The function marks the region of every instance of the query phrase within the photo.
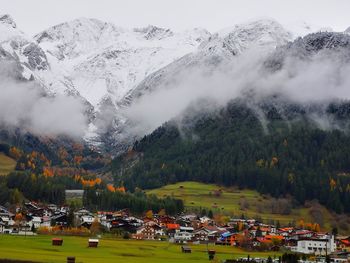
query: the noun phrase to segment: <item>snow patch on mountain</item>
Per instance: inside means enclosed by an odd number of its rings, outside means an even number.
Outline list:
[[[13,28],[16,28],[17,27],[16,24],[13,19],[9,14],[2,14],[4,15],[0,15],[0,23],[4,24],[8,24],[9,25]]]
[[[225,29],[218,32],[219,37],[223,39],[227,44],[229,44],[236,53],[241,53],[245,50],[256,47],[261,48],[273,49],[279,46],[286,44],[286,42],[292,40],[292,34],[285,29],[281,24],[276,21],[272,19],[262,19],[253,21],[246,23],[235,25],[234,27]]]
[[[112,24],[95,19],[82,18],[60,24],[37,34],[35,38],[41,47],[49,54],[50,63],[58,65],[65,70],[65,74],[76,90],[98,110],[105,101],[110,100],[115,106],[131,90],[145,78],[152,73],[186,54],[194,51],[200,43],[209,38],[210,33],[203,29],[196,29],[179,33],[166,29],[153,26],[148,26],[144,28],[128,29],[118,27]]]
[[[239,24],[233,27],[225,29],[213,35],[206,41],[201,44],[196,51],[181,58],[147,77],[134,89],[129,92],[121,101],[121,105],[128,105],[135,98],[137,98],[145,94],[166,86],[170,83],[175,82],[174,77],[184,72],[188,72],[192,69],[205,67],[207,72],[209,73],[216,69],[220,64],[231,61],[234,57],[250,49],[254,49],[263,50],[270,53],[278,47],[286,44],[293,39],[290,32],[283,28],[283,26],[274,20],[270,19],[262,19],[243,24]]]

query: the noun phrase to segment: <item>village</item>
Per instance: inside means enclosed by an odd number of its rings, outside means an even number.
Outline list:
[[[29,201],[12,213],[0,205],[0,234],[5,235],[26,235],[26,236],[47,234],[60,236],[65,235],[79,235],[91,237],[94,243],[106,233],[113,233],[125,239],[152,240],[181,244],[184,253],[191,253],[191,245],[200,244],[211,244],[217,246],[232,246],[239,247],[247,251],[280,251],[300,254],[304,260],[310,260],[310,257],[319,262],[326,262],[326,256],[330,262],[348,262],[350,255],[350,236],[342,236],[335,233],[320,232],[318,228],[312,230],[300,227],[281,227],[262,223],[254,219],[232,218],[226,223],[219,223],[207,216],[201,216],[190,213],[184,213],[177,216],[166,215],[164,210],[154,215],[150,210],[142,217],[137,217],[130,214],[127,209],[113,212],[100,211],[93,213],[83,208],[73,211],[67,206],[43,205]]]

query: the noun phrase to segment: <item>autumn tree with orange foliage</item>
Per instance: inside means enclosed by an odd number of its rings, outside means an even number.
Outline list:
[[[153,219],[153,211],[152,210],[148,210],[145,214],[145,217],[149,219]]]
[[[330,179],[330,183],[329,183],[331,191],[334,191],[337,185],[336,181],[332,178]]]
[[[106,186],[108,191],[113,192],[120,192],[125,193],[126,191],[125,187],[121,186],[123,187],[115,187],[111,184],[107,184],[107,186]]]
[[[18,213],[15,215],[14,222],[15,220],[15,224],[19,229],[19,231],[21,227],[25,220],[25,218],[23,214],[22,213]]]
[[[21,156],[23,153],[22,151],[15,147],[11,147],[9,150],[9,156],[16,160],[18,160]]]
[[[303,219],[300,219],[297,224],[298,227],[302,229],[305,227],[305,224]]]
[[[81,178],[81,182],[84,187],[94,187],[96,185],[100,185],[102,181],[100,178],[92,179],[84,180],[86,179]]]
[[[53,177],[54,175],[53,169],[52,168],[44,167],[43,170],[43,175],[46,177]]]

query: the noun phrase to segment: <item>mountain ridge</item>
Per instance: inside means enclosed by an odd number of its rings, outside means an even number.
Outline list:
[[[59,24],[42,31],[31,38],[18,29],[13,19],[8,15],[3,15],[0,19],[2,25],[4,39],[0,45],[2,57],[14,61],[18,66],[18,71],[24,79],[38,81],[50,96],[62,94],[79,97],[88,107],[90,124],[84,139],[96,146],[109,145],[121,144],[121,149],[125,149],[134,141],[135,135],[128,139],[128,118],[122,114],[122,109],[129,106],[134,99],[156,90],[159,85],[164,84],[158,81],[171,72],[175,73],[182,69],[183,65],[190,67],[203,64],[212,70],[223,61],[230,61],[231,57],[257,46],[271,50],[283,45],[294,38],[295,34],[286,30],[277,22],[271,19],[262,19],[237,25],[228,30],[212,34],[204,29],[197,28],[181,32],[150,25],[145,27],[129,29],[119,27],[114,24],[91,18],[81,18]],[[165,83],[174,80],[170,77]]]

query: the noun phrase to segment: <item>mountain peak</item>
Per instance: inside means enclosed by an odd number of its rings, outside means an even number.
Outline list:
[[[7,24],[13,27],[14,28],[18,27],[16,25],[16,24],[13,19],[9,14],[3,14],[5,15],[0,15],[0,23],[2,23]]]
[[[47,29],[39,33],[34,37],[37,41],[39,43],[48,41],[49,42],[63,38],[68,38],[67,41],[76,39],[89,37],[96,38],[100,35],[102,30],[109,24],[98,19],[82,17],[70,21],[58,24]]]
[[[231,33],[234,32],[246,30],[252,30],[261,29],[265,30],[269,28],[282,28],[283,30],[283,26],[280,23],[273,19],[269,18],[262,18],[260,19],[250,20],[250,21],[234,25],[233,27],[229,27],[219,31],[218,34],[221,37],[225,37]]]
[[[230,50],[230,52],[235,54],[242,53],[243,51],[253,47],[265,48],[275,48],[285,44],[292,39],[292,34],[288,31],[279,23],[276,20],[268,18],[259,19],[250,21],[245,23],[238,24],[234,26],[220,31],[216,33],[212,40],[215,40],[215,38],[222,39],[219,41],[219,45],[222,41],[226,47]]]
[[[144,37],[149,40],[152,39],[158,39],[173,36],[173,32],[169,29],[158,27],[153,25],[149,25],[146,27],[140,28],[136,28],[135,27],[134,32],[136,32],[144,34]]]

